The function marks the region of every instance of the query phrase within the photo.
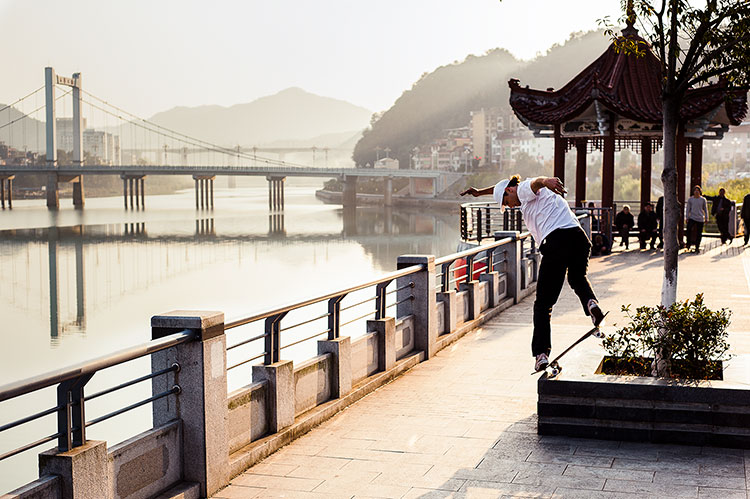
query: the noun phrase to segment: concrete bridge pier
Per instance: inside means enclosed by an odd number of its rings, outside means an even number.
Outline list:
[[[202,176],[192,175],[195,182],[195,191],[196,209],[214,209],[214,184],[215,176]]]
[[[5,209],[6,199],[7,199],[8,208],[11,209],[12,207],[12,180],[14,179],[14,175],[0,177],[0,204],[2,205],[2,209]]]
[[[48,174],[46,188],[46,197],[47,205],[48,209],[59,209],[58,175],[56,173]]]
[[[284,209],[285,200],[284,197],[284,187],[285,177],[271,176],[267,176],[266,178],[269,183],[269,210],[274,211],[280,211]]]
[[[73,203],[75,208],[80,209],[84,208],[85,202],[84,190],[83,181],[83,176],[78,176],[74,179],[70,181],[73,183]]]
[[[342,203],[344,207],[356,207],[356,192],[357,176],[344,176],[344,181],[343,196]]]
[[[269,215],[269,225],[268,234],[272,236],[286,236],[285,224],[285,220],[284,213],[273,213]]]
[[[384,179],[384,205],[388,207],[392,206],[393,181],[393,177],[389,176]]]
[[[121,175],[121,179],[123,180],[123,189],[124,205],[125,209],[132,208],[145,208],[145,175]],[[128,200],[129,199],[130,203],[128,206]]]

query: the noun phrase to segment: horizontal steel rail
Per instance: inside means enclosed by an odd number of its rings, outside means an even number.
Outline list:
[[[193,339],[193,332],[189,330],[184,330],[156,340],[123,349],[114,353],[102,356],[67,367],[46,373],[27,379],[0,386],[0,402],[69,380],[94,373],[98,371],[167,349]]]
[[[509,243],[513,241],[513,238],[509,237],[500,239],[492,243],[479,246],[439,258],[435,260],[435,266],[454,261],[461,258],[465,258],[492,249],[496,248]],[[530,233],[524,232],[519,235],[519,238],[523,239],[530,237]]]
[[[389,273],[368,282],[313,298],[305,300],[289,305],[270,311],[235,320],[225,323],[225,330],[231,329],[275,316],[287,313],[293,310],[341,296],[402,277],[416,273],[423,270],[423,265],[414,265],[400,270]]]

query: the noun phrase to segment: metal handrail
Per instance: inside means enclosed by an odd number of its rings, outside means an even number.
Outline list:
[[[348,288],[305,300],[273,310],[240,319],[236,319],[225,323],[224,329],[228,330],[267,318],[287,313],[293,310],[341,296],[385,282],[391,281],[400,277],[404,277],[418,272],[424,270],[424,265],[419,264],[386,274],[376,279]]]
[[[123,349],[114,353],[102,356],[67,367],[8,384],[0,386],[0,402],[88,374],[92,374],[98,371],[164,350],[189,341],[193,339],[195,333],[188,329],[149,342]]]
[[[487,250],[496,248],[505,244],[511,243],[514,239],[510,237],[500,239],[490,244],[483,245],[439,258],[435,260],[435,266],[451,262],[457,259],[468,257]],[[524,239],[530,236],[530,233],[526,232],[519,234],[518,239]]]

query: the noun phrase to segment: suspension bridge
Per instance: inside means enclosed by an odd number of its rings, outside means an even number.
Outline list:
[[[409,178],[409,196],[417,196],[416,179],[428,179],[432,187],[427,196],[435,196],[461,177],[461,174],[430,170],[341,167],[327,168],[328,152],[337,148],[298,147],[294,148],[225,146],[200,139],[160,125],[123,109],[83,89],[83,79],[80,72],[67,77],[56,74],[52,67],[45,70],[45,84],[10,104],[0,109],[0,140],[8,144],[0,149],[0,158],[6,157],[0,167],[0,204],[12,207],[13,179],[18,175],[42,175],[45,180],[46,201],[50,210],[59,208],[60,183],[73,183],[73,206],[82,209],[85,203],[83,175],[115,175],[122,179],[125,208],[145,208],[145,178],[150,175],[190,175],[194,179],[196,208],[213,208],[213,181],[218,176],[265,176],[269,184],[269,210],[284,210],[284,181],[288,176],[338,178],[344,182],[343,205],[356,205],[356,181],[363,177],[384,179],[384,204],[392,205],[393,178]],[[278,154],[281,159],[285,153],[311,151],[313,155],[313,166],[258,155],[258,151]],[[324,151],[326,158],[326,167],[314,166],[316,151]],[[72,109],[68,114],[66,96],[72,97]],[[20,141],[23,151],[11,146]],[[59,106],[63,107],[62,117],[57,114]]]

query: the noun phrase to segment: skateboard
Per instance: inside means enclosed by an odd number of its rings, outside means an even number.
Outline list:
[[[540,372],[547,371],[551,377],[556,377],[562,371],[562,367],[560,366],[558,361],[568,352],[583,341],[590,336],[593,336],[597,338],[603,338],[604,334],[601,330],[601,326],[603,325],[604,321],[609,312],[606,312],[604,315],[600,324],[592,328],[583,335],[555,358],[544,368],[533,372],[532,375],[537,374]]]

